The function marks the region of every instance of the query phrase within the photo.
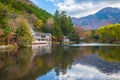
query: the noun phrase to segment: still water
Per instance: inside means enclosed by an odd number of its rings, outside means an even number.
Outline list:
[[[12,51],[0,50],[0,80],[120,80],[120,46],[73,46],[53,45],[39,45],[37,46],[30,47],[28,48],[16,49]]]

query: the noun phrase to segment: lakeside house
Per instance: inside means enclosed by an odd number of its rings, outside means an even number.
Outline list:
[[[50,33],[39,33],[35,32],[34,36],[33,34],[34,38],[34,42],[33,40],[32,44],[51,44],[52,42],[52,34]]]
[[[52,34],[50,33],[41,33],[35,32],[31,27],[30,30],[34,39],[32,43],[33,44],[51,44],[52,42]]]
[[[65,36],[64,35],[63,42],[65,43],[69,43],[70,41],[70,39]]]

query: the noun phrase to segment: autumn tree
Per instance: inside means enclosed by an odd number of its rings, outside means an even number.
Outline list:
[[[40,30],[43,32],[48,33],[52,33],[54,28],[55,27],[53,18],[48,18],[50,19],[47,19],[46,23],[42,25],[42,26]]]
[[[116,23],[117,24],[111,24],[104,26],[101,27],[97,30],[99,31],[97,31],[101,41],[104,42],[111,42],[109,43],[115,42],[119,42],[120,40],[120,34],[119,36],[120,32],[120,24]]]
[[[19,21],[17,30],[16,31],[17,39],[17,43],[19,47],[25,47],[31,44],[32,42],[33,37],[32,36],[30,30],[30,28],[27,21],[25,20],[27,19],[21,18]]]
[[[83,38],[84,38],[84,29],[82,27],[78,26],[74,26],[74,33],[79,36]]]
[[[89,42],[90,40],[91,42],[92,37],[92,33],[91,29],[87,29],[84,34],[84,37],[85,41]]]
[[[42,20],[40,20],[38,19],[34,26],[35,26],[35,30],[39,31],[41,28],[43,24]]]

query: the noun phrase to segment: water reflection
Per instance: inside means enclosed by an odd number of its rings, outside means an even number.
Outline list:
[[[35,54],[36,55],[40,55],[50,53],[52,53],[52,45],[50,44],[44,44],[40,45],[32,45],[32,49]]]
[[[71,70],[67,70],[67,73],[63,75],[64,74],[60,74],[58,77],[58,80],[119,80],[120,79],[120,75],[119,77],[120,73],[117,73],[109,75],[105,74],[101,72],[95,67],[86,65],[76,64],[74,65],[72,65],[72,69]]]
[[[0,80],[16,80],[16,78],[19,78],[29,73],[30,63],[32,55],[32,53],[30,52],[32,52],[31,48],[25,48],[23,49],[15,50],[8,52],[10,51],[0,52]]]
[[[88,79],[95,80],[101,80],[105,79],[110,80],[115,79],[120,79],[120,77],[117,75],[120,75],[120,57],[119,52],[120,54],[120,48],[119,46],[115,47],[105,47],[99,46],[95,47],[82,47],[72,46],[52,45],[38,45],[40,46],[35,46],[31,48],[19,49],[12,51],[10,51],[0,52],[0,80],[43,80],[77,80],[81,79],[84,80]]]

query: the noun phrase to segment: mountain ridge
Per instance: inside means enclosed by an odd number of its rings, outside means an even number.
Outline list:
[[[92,15],[84,16],[86,17],[77,18],[73,17],[72,20],[74,25],[76,26],[80,26],[84,28],[98,29],[100,26],[106,26],[104,25],[109,24],[120,23],[120,9],[115,7],[114,8],[112,7],[108,7],[104,8],[100,10],[96,13]]]

